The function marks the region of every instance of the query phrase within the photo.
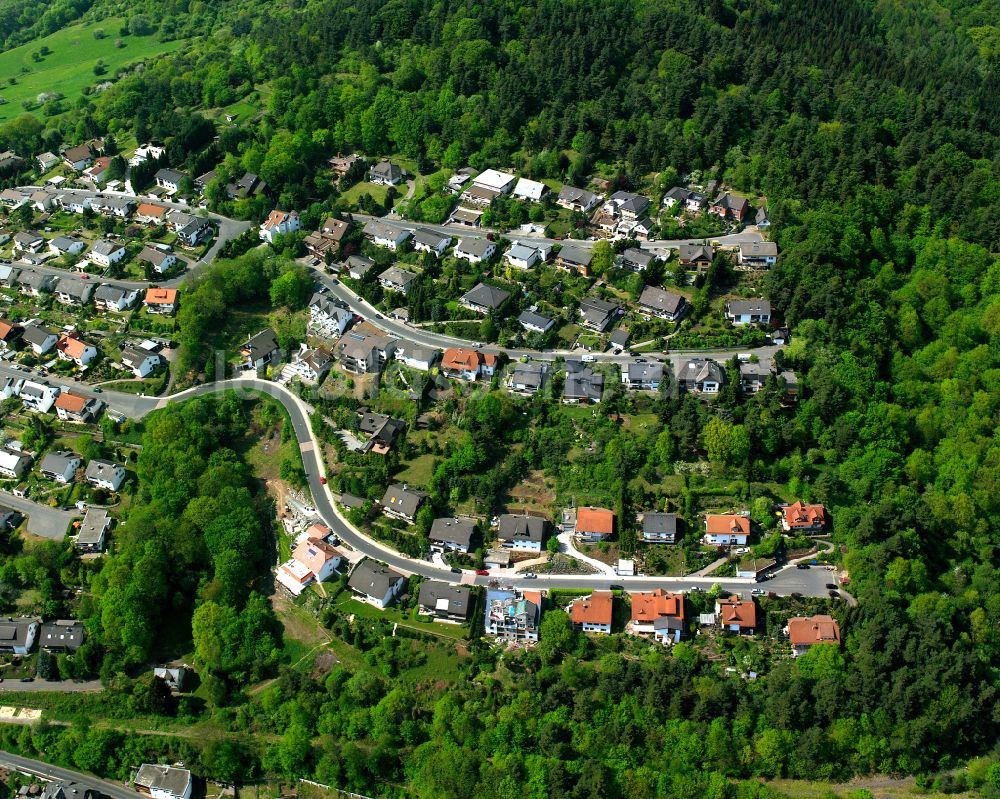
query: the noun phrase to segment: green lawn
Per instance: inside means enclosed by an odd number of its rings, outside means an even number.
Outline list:
[[[469,630],[467,625],[446,624],[420,620],[416,620],[394,607],[381,611],[373,606],[355,599],[349,591],[345,591],[334,601],[334,606],[343,613],[352,614],[357,617],[371,619],[382,619],[425,634],[453,640],[465,640],[468,636]]]
[[[378,184],[363,181],[356,184],[346,191],[341,195],[344,201],[351,205],[356,205],[359,197],[363,194],[367,193],[371,195],[375,202],[381,206],[384,202],[388,191],[388,187]],[[405,193],[405,185],[402,192]]]
[[[60,93],[72,104],[85,87],[113,78],[117,69],[152,56],[178,49],[183,43],[179,41],[161,42],[154,36],[141,37],[131,36],[123,37],[124,48],[115,47],[122,18],[110,18],[97,23],[72,26],[0,54],[0,75],[3,79],[0,94],[7,102],[0,106],[0,122],[12,119],[24,111],[22,101],[33,101],[42,92]],[[102,59],[108,69],[104,75],[96,76],[92,70],[98,59]],[[31,54],[40,51],[42,46],[47,46],[51,52],[36,63]],[[96,39],[92,33],[99,28],[107,32],[104,39]],[[7,78],[16,78],[16,85],[8,85]],[[23,67],[30,70],[22,74]]]
[[[401,482],[427,488],[431,482],[433,464],[436,456],[432,454],[421,455],[410,461],[405,463],[403,469],[395,475],[394,480]]]

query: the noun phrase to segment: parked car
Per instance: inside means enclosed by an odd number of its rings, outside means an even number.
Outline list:
[[[751,595],[763,595],[766,593],[763,589],[755,588],[750,591]]]
[[[537,579],[537,574],[536,574],[532,572],[528,572],[523,575],[524,579]]]
[[[835,590],[839,587],[835,584],[831,583],[827,583],[826,586],[827,589]]]
[[[477,569],[476,571],[475,569],[475,574],[481,576],[488,576],[490,572],[488,571],[490,570],[482,569]]]
[[[327,483],[327,479],[324,477],[320,477],[320,482],[322,485],[326,485]]]
[[[800,563],[798,564],[797,564],[796,568],[801,569],[809,569],[810,565],[807,563]]]

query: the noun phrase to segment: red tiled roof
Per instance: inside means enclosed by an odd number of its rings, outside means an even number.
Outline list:
[[[444,351],[442,359],[442,368],[460,370],[476,370],[481,363],[482,354],[475,350],[468,350],[460,348],[449,348]]]
[[[87,402],[87,398],[68,391],[62,391],[56,399],[54,404],[57,409],[61,409],[73,413],[79,413],[83,411]]]
[[[660,588],[650,592],[640,592],[632,594],[632,622],[652,622],[658,618],[668,616],[684,620],[684,600],[682,595],[669,593]]]
[[[601,591],[595,590],[590,597],[575,601],[572,606],[571,617],[574,624],[603,624],[610,625],[612,621],[613,607],[613,597],[611,591]]]
[[[576,532],[608,534],[613,533],[614,519],[614,513],[608,509],[589,507],[582,507],[577,510]]]
[[[144,302],[147,304],[157,304],[174,305],[176,301],[178,290],[170,288],[149,288],[146,293]]]
[[[736,625],[743,629],[755,629],[756,625],[756,604],[752,601],[741,601],[738,597],[734,596],[727,599],[719,599],[721,618],[723,625]]]
[[[63,335],[58,341],[56,345],[56,349],[73,359],[79,359],[84,354],[85,350],[88,345],[80,339],[66,335]]]
[[[790,528],[801,527],[812,527],[825,525],[825,507],[821,504],[805,504],[800,501],[784,507],[784,518],[786,523]]]
[[[738,534],[749,535],[750,531],[750,521],[748,517],[739,515],[731,514],[717,515],[719,514],[711,514],[706,516],[706,532],[709,534]]]
[[[839,623],[828,615],[818,615],[811,617],[799,617],[790,619],[788,623],[788,631],[790,643],[794,646],[805,646],[820,643],[832,643],[839,644],[841,640]]]
[[[166,207],[154,204],[146,203],[141,203],[137,208],[136,213],[138,216],[155,217],[160,217],[165,216],[167,210]]]

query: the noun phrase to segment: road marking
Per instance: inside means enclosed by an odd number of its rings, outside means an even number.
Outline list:
[[[314,446],[312,442],[300,443],[300,452],[304,453],[309,452],[314,450]]]

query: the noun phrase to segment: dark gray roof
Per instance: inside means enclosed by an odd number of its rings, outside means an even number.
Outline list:
[[[484,256],[489,247],[495,247],[495,243],[484,238],[470,238],[461,238],[456,249],[480,258]]]
[[[39,466],[40,471],[58,474],[64,473],[74,460],[80,460],[80,457],[75,453],[71,451],[61,451],[57,452],[49,452],[43,458]]]
[[[756,299],[754,300],[729,300],[726,305],[727,313],[734,315],[751,314],[755,314],[770,315],[771,311],[770,301],[765,299]]]
[[[437,248],[443,243],[450,243],[451,237],[447,235],[443,235],[424,228],[417,228],[414,233],[414,242]]]
[[[677,525],[676,526],[677,518],[675,513],[648,512],[643,515],[643,532],[649,534],[665,534],[675,536]]]
[[[58,236],[50,241],[50,245],[63,252],[67,252],[69,248],[76,244],[82,243],[81,240],[74,237],[66,236]]]
[[[0,619],[0,647],[6,648],[21,647],[26,646],[30,625],[39,623],[37,619],[25,617],[5,617]]]
[[[676,364],[675,374],[678,379],[684,381],[702,382],[707,380],[710,382],[723,383],[725,379],[724,369],[715,361],[710,359],[694,358]]]
[[[514,368],[511,380],[512,384],[517,385],[522,385],[533,388],[537,390],[543,385],[546,369],[545,365],[538,363],[517,363]]]
[[[185,175],[179,171],[168,168],[160,168],[155,174],[155,179],[174,184],[179,184],[184,179]]]
[[[559,253],[559,258],[570,263],[585,266],[589,266],[593,256],[592,250],[570,245],[565,245]]]
[[[91,284],[86,282],[81,279],[67,276],[59,278],[55,288],[56,293],[63,294],[81,299],[85,298],[91,292]]]
[[[575,373],[567,374],[564,387],[564,398],[575,400],[585,399],[595,402],[599,402],[603,393],[604,375],[587,368]]]
[[[376,265],[373,260],[363,256],[353,255],[348,258],[347,263],[350,271],[354,271],[362,276],[366,274]]]
[[[109,461],[94,459],[88,463],[85,475],[87,479],[113,480],[116,476],[115,473],[119,465]]]
[[[714,256],[714,251],[711,245],[705,244],[681,244],[678,249],[680,261],[693,261],[705,259],[711,261]]]
[[[500,307],[510,296],[510,292],[500,288],[483,283],[479,283],[465,294],[462,298],[463,302],[494,310]]]
[[[544,536],[547,524],[545,518],[523,514],[504,514],[499,517],[498,524],[498,536],[501,540],[515,541],[541,542]]]
[[[404,171],[398,166],[388,161],[381,161],[371,167],[370,173],[388,179],[397,180],[401,179]]]
[[[406,287],[417,277],[416,274],[400,268],[396,266],[391,266],[379,275],[379,280],[389,283],[396,286]]]
[[[475,531],[475,520],[468,518],[452,518],[436,518],[432,524],[429,536],[431,541],[450,543],[469,548]]]
[[[653,253],[646,252],[642,250],[634,248],[628,248],[622,254],[624,261],[628,263],[643,267],[646,267],[654,261],[656,257]]]
[[[470,610],[470,589],[466,586],[452,586],[445,583],[426,579],[420,586],[418,597],[418,603],[421,607],[434,610],[445,609],[449,615],[467,618]],[[440,608],[446,602],[447,608]]]
[[[72,650],[77,649],[83,642],[85,634],[85,628],[81,622],[73,620],[61,620],[42,625],[39,638],[39,645],[44,648],[64,648]]]
[[[133,290],[109,284],[100,284],[94,293],[95,300],[100,300],[112,302],[117,302],[132,292]]]
[[[630,362],[628,366],[627,372],[630,383],[646,384],[657,382],[661,382],[663,377],[663,364],[653,362],[642,363]]]
[[[393,510],[410,518],[414,517],[421,504],[428,495],[424,491],[412,489],[399,483],[388,486],[381,503],[385,508]]]
[[[145,246],[138,257],[138,260],[147,262],[159,267],[167,258],[172,256],[172,253],[163,251],[155,247]]]
[[[627,211],[638,217],[644,213],[649,207],[651,203],[649,199],[643,196],[623,191],[618,191],[611,196],[610,200],[616,203],[621,210]]]
[[[77,545],[96,545],[104,535],[109,525],[110,520],[107,510],[92,507],[87,509],[77,537]]]
[[[44,344],[46,340],[55,335],[52,331],[45,327],[38,325],[26,325],[23,329],[22,339],[29,344],[40,346]]]
[[[104,239],[102,239],[94,243],[92,248],[92,252],[101,255],[108,256],[120,249],[124,249],[121,244]]]
[[[559,200],[563,202],[578,203],[584,205],[590,205],[596,199],[596,195],[588,190],[582,189],[569,185],[565,185],[560,189],[559,196]]]
[[[644,306],[665,313],[673,315],[677,313],[683,307],[685,300],[681,295],[675,294],[654,286],[646,286],[643,290],[638,302],[640,306]]]
[[[243,349],[248,351],[249,356],[255,360],[267,357],[278,348],[278,344],[275,332],[270,328],[266,328],[252,337],[243,345]]]
[[[350,589],[363,594],[381,599],[388,593],[390,589],[403,575],[376,561],[368,559],[357,565],[352,573],[348,585]]]
[[[518,318],[518,322],[525,327],[529,326],[539,328],[546,332],[554,323],[552,319],[536,312],[528,310],[523,310]]]

